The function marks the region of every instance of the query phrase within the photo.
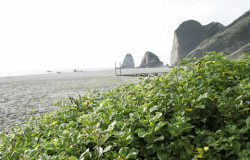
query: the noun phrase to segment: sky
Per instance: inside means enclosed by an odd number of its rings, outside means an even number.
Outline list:
[[[136,66],[139,66],[142,58],[146,51],[150,51],[156,54],[164,64],[170,64],[170,56],[172,47],[174,31],[184,21],[192,19],[199,21],[203,26],[211,22],[219,22],[224,25],[228,25],[245,12],[249,10],[250,0],[0,0],[0,72],[6,72],[28,70],[50,70],[74,68],[109,68],[114,67],[114,62],[121,63],[127,53],[131,53],[134,58]]]

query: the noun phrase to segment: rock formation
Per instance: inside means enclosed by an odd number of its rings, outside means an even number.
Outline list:
[[[222,24],[213,22],[207,25],[202,26],[200,23],[194,20],[190,20],[182,23],[176,30],[174,34],[174,40],[171,55],[171,65],[175,65],[181,60],[190,52],[198,46],[203,40],[212,36],[222,30],[224,27]]]
[[[218,52],[227,52],[232,53],[226,58],[235,59],[239,58],[242,54],[242,52],[250,53],[250,11],[248,11],[232,23],[225,27],[219,23],[211,23],[207,25],[202,26],[197,22],[192,20],[184,22],[179,26],[175,32],[174,37],[174,41],[171,56],[171,65],[175,65],[184,58],[191,58],[195,57],[199,58],[205,55],[205,52],[215,51]]]
[[[164,66],[162,61],[160,61],[160,60],[154,53],[147,51],[144,55],[141,62],[140,66],[137,68],[155,68],[162,67]]]
[[[122,64],[121,68],[135,68],[135,65],[134,60],[131,54],[128,53],[125,57]]]
[[[249,43],[247,44],[236,51],[231,54],[227,56],[226,57],[226,58],[233,59],[237,59],[241,57],[242,56],[244,55],[241,53],[246,53],[250,54],[250,43]]]
[[[241,55],[240,51],[249,53],[250,35],[250,10],[243,15],[228,26],[221,32],[217,34],[212,37],[207,39],[200,44],[196,49],[191,52],[186,56],[187,58],[198,57],[198,58],[204,56],[204,53],[209,51],[224,52],[228,52],[235,56],[231,56],[232,58],[235,57],[235,58],[240,56]]]

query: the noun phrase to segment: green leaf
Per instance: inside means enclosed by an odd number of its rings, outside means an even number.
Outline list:
[[[155,111],[159,109],[159,106],[156,105],[150,108],[150,113]]]
[[[191,124],[187,122],[186,122],[182,124],[181,127],[182,131],[185,131],[193,128],[195,127]]]
[[[137,158],[137,154],[139,153],[135,152],[130,152],[126,157],[126,159],[136,159]]]
[[[103,151],[103,153],[110,151],[110,150],[112,147],[112,145],[110,145],[106,147]]]
[[[232,145],[233,143],[233,147],[235,151],[239,151],[241,147],[241,145],[239,141],[235,140],[234,139]]]
[[[227,132],[232,133],[239,132],[237,130],[237,126],[233,125],[226,125],[225,128]]]
[[[159,121],[161,122],[157,123],[157,125],[155,127],[155,132],[159,130],[161,129],[159,128],[161,128],[167,124],[167,122]]]
[[[156,120],[160,119],[162,115],[162,113],[161,112],[157,112],[154,118]]]
[[[126,138],[127,144],[130,144],[132,141],[133,143],[134,137],[132,134],[128,135]]]
[[[84,153],[81,154],[79,158],[80,160],[91,159],[92,157],[91,151],[90,153],[88,148]]]
[[[250,117],[248,117],[246,121],[247,128],[250,129]]]
[[[137,112],[133,112],[135,113],[131,113],[130,116],[132,118],[136,118],[140,117],[140,114]]]
[[[46,146],[50,149],[55,149],[56,147],[54,143],[50,143]]]
[[[155,152],[159,150],[160,149],[158,145],[157,146],[155,142],[154,144],[150,145],[149,148],[151,150]]]
[[[116,121],[115,121],[111,123],[108,127],[107,131],[112,131],[114,128],[116,124]]]
[[[74,147],[71,147],[64,149],[71,154],[74,155],[78,152],[77,151]]]
[[[153,140],[155,141],[153,142],[160,141],[164,140],[164,136],[163,135],[159,137],[157,137]]]
[[[27,149],[27,151],[26,149],[24,153],[28,155],[30,155],[32,151],[32,149]]]
[[[160,151],[158,152],[157,153],[157,157],[161,160],[167,160],[168,158],[168,157],[167,153]]]
[[[173,93],[172,94],[171,92],[170,97],[176,100],[178,100],[178,98],[179,98],[177,94]]]
[[[148,121],[153,122],[155,122],[159,120],[162,116],[162,113],[160,112],[156,112],[156,115]]]
[[[143,129],[139,129],[138,131],[138,135],[140,138],[144,138],[147,134],[148,136],[148,132],[147,132]]]
[[[95,150],[96,155],[99,157],[101,157],[101,156],[103,152],[103,148],[101,147],[97,147]]]
[[[130,148],[127,147],[122,147],[119,151],[119,155],[120,153],[121,157],[126,157],[127,153],[128,153],[128,149]]]
[[[240,134],[247,133],[248,132],[248,128],[246,127],[242,127],[244,128],[241,128],[239,132]]]
[[[199,101],[208,97],[208,93],[206,93],[201,95],[197,98],[197,102],[199,102]]]
[[[199,105],[194,107],[201,109],[205,109],[206,106],[204,105]]]

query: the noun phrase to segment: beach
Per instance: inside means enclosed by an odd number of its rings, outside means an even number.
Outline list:
[[[30,115],[38,116],[41,114],[53,111],[59,108],[59,107],[55,105],[58,101],[69,101],[69,97],[77,98],[81,95],[85,94],[89,90],[106,90],[114,88],[120,85],[128,82],[133,83],[137,83],[139,78],[133,77],[115,76],[114,70],[107,70],[105,71],[79,72],[65,73],[42,74],[36,75],[17,76],[5,77],[0,77],[0,131],[10,127],[14,124],[23,124],[29,119]]]

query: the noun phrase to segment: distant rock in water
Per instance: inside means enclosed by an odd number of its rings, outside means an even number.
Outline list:
[[[135,65],[134,60],[131,54],[128,53],[125,57],[122,64],[121,68],[135,68]]]
[[[73,72],[83,72],[85,71],[74,69]]]
[[[220,52],[227,52],[232,53],[225,58],[236,59],[241,57],[243,52],[250,54],[250,10],[249,10],[229,25],[225,27],[222,24],[213,22],[207,25],[202,25],[198,22],[193,20],[186,21],[181,24],[176,30],[174,34],[174,38],[172,50],[171,55],[171,65],[175,65],[181,60],[185,58],[191,58],[195,57],[200,58],[204,56],[206,52],[213,52],[211,51]]]
[[[198,46],[203,40],[212,36],[221,31],[224,27],[222,24],[213,22],[207,25],[202,25],[198,22],[194,20],[189,20],[184,22],[175,30],[174,37],[173,45],[171,55],[171,65],[175,65],[181,60],[190,52]]]
[[[162,67],[164,66],[162,61],[160,61],[160,60],[154,53],[147,51],[144,55],[141,62],[140,66],[137,68],[155,68]]]

